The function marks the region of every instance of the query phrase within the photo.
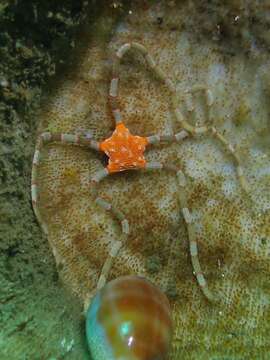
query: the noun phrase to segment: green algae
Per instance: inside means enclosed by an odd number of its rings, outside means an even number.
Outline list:
[[[60,72],[63,65],[74,46],[76,39],[76,31],[89,13],[86,9],[89,5],[87,1],[51,1],[4,1],[0,7],[0,178],[0,195],[1,199],[0,216],[0,280],[1,284],[0,305],[1,330],[0,335],[0,360],[65,358],[74,359],[83,359],[88,357],[83,336],[81,311],[59,283],[54,260],[49,248],[47,239],[42,235],[31,208],[30,185],[31,164],[37,125],[35,115],[40,103],[45,86],[51,77]]]

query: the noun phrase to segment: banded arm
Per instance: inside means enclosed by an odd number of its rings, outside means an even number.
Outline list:
[[[51,143],[56,143],[72,145],[77,145],[92,149],[99,151],[99,143],[95,141],[87,134],[76,135],[64,133],[59,133],[43,132],[39,137],[37,141],[33,159],[32,167],[31,182],[31,191],[32,205],[36,218],[42,229],[47,236],[48,232],[48,228],[42,218],[38,205],[39,195],[37,177],[38,179],[38,167],[40,163],[41,159],[41,152],[43,147]]]
[[[97,290],[101,289],[105,285],[113,264],[114,259],[116,258],[121,248],[127,240],[129,232],[129,223],[128,221],[122,212],[107,201],[97,196],[96,197],[95,202],[101,207],[105,210],[110,212],[113,217],[117,219],[121,226],[122,236],[122,240],[115,240],[112,245],[110,250],[104,263],[98,280],[97,286]],[[101,180],[110,175],[110,174],[107,168],[103,168],[103,169],[95,173],[92,178],[91,182],[94,187],[94,193],[96,196],[96,189]]]
[[[149,67],[157,77],[159,79],[166,85],[172,94],[174,99],[176,95],[176,90],[174,85],[172,81],[168,78],[164,71],[157,65],[155,61],[144,46],[136,42],[130,42],[132,43],[127,43],[121,46],[116,53],[113,64],[113,73],[110,85],[109,96],[112,113],[116,124],[123,122],[121,113],[119,107],[118,102],[119,82],[120,64],[121,60],[127,52],[131,49],[133,49],[140,53],[144,58]],[[147,137],[148,143],[151,144],[157,144],[163,142],[169,143],[181,141],[189,135],[188,131],[183,130],[175,134],[169,135],[154,135]]]
[[[233,158],[236,165],[236,169],[238,178],[241,186],[243,190],[247,193],[249,192],[247,181],[244,175],[243,166],[242,168],[240,158],[235,149],[223,135],[213,126],[202,126],[198,127],[190,124],[185,120],[183,115],[178,106],[178,100],[174,96],[173,101],[174,112],[177,120],[184,130],[192,135],[209,134],[220,141],[225,149]],[[208,120],[210,120],[209,114],[212,106],[214,102],[214,98],[212,92],[207,88],[203,86],[197,85],[190,90],[185,93],[191,93],[191,95],[198,92],[202,92],[205,94],[206,104],[208,111]],[[191,114],[194,114],[194,106],[191,104],[188,108],[188,112]]]
[[[211,292],[208,287],[207,282],[203,274],[199,260],[198,253],[198,249],[197,238],[195,229],[194,224],[194,220],[192,214],[189,209],[186,195],[187,181],[185,176],[182,170],[173,165],[165,164],[158,162],[151,162],[146,165],[146,170],[159,170],[164,169],[164,170],[172,172],[176,174],[179,187],[179,199],[181,210],[188,232],[189,246],[190,256],[194,274],[196,278],[197,282],[203,293],[206,298],[211,302],[217,301]]]
[[[157,65],[155,61],[144,46],[136,42],[130,42],[132,43],[127,43],[121,46],[116,53],[113,63],[113,71],[112,78],[110,84],[109,96],[111,109],[112,109],[112,113],[116,124],[123,122],[121,113],[119,108],[118,101],[119,76],[120,70],[120,64],[121,60],[127,52],[131,49],[133,49],[140,53],[144,58],[149,67],[154,73],[157,77],[159,79],[165,84],[172,94],[176,95],[176,90],[174,85],[172,81],[167,76],[165,72]]]

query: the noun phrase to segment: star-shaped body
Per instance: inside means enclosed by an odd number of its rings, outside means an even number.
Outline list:
[[[100,143],[100,150],[104,151],[109,158],[109,163],[107,167],[109,173],[117,172],[132,169],[144,168],[146,164],[146,161],[143,154],[148,143],[148,139],[144,137],[136,136],[132,135],[123,123],[117,123],[116,128],[111,137]]]

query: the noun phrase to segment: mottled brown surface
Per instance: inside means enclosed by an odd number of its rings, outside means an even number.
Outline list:
[[[185,7],[155,5],[140,10],[136,8],[116,25],[107,14],[82,37],[82,50],[78,54],[78,65],[67,72],[42,110],[40,131],[75,132],[91,129],[98,141],[110,135],[113,128],[107,102],[112,56],[116,49],[125,42],[135,40],[144,44],[177,87],[180,105],[184,108],[184,90],[198,83],[208,86],[213,92],[215,101],[211,113],[211,120],[207,119],[207,110],[200,98],[195,98],[198,125],[211,121],[237,149],[249,184],[250,196],[246,196],[239,186],[232,158],[224,150],[221,144],[208,136],[186,139],[183,144],[161,145],[146,153],[147,159],[182,165],[189,179],[187,190],[188,202],[196,221],[200,261],[211,291],[220,297],[220,303],[214,306],[206,302],[193,276],[188,249],[187,235],[177,199],[177,182],[172,174],[157,171],[150,173],[135,172],[116,174],[102,182],[97,193],[123,211],[130,223],[131,232],[127,244],[116,259],[110,278],[133,273],[143,275],[165,290],[170,286],[171,299],[175,326],[172,359],[267,359],[269,323],[269,254],[270,250],[269,213],[270,202],[269,193],[270,154],[267,139],[269,135],[269,63],[263,56],[246,58],[240,51],[233,57],[218,49],[210,40],[198,40],[188,28],[184,30],[177,25],[189,14]],[[50,145],[44,150],[39,178],[42,214],[49,227],[49,240],[57,262],[60,275],[82,302],[86,301],[95,288],[102,265],[114,239],[121,237],[119,224],[95,204],[89,181],[92,174],[106,164],[105,159],[94,152],[72,146]],[[120,101],[124,121],[133,133],[144,136],[156,133],[169,133],[180,129],[172,115],[168,91],[151,74],[140,56],[132,53],[124,59],[121,68]],[[99,28],[106,29],[107,37],[99,37]],[[156,21],[160,16],[164,19],[161,27]],[[174,255],[168,264],[168,256],[171,249]],[[195,123],[193,119],[183,110],[189,121]],[[174,239],[177,245],[170,249]]]

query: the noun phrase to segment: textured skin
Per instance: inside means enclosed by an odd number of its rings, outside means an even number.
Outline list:
[[[239,185],[233,161],[218,142],[209,136],[187,139],[182,144],[162,145],[147,153],[147,160],[173,163],[184,168],[189,180],[187,191],[189,206],[196,218],[200,261],[211,291],[219,296],[220,303],[214,306],[207,303],[200,291],[192,274],[186,229],[179,210],[176,193],[178,189],[174,176],[165,172],[140,173],[126,172],[106,178],[99,186],[98,194],[111,202],[127,216],[131,231],[128,242],[115,260],[110,278],[133,273],[143,275],[168,292],[171,296],[175,326],[172,359],[221,359],[268,358],[267,338],[269,331],[269,255],[270,251],[269,214],[270,203],[269,186],[270,157],[269,146],[269,98],[270,82],[268,72],[269,65],[263,57],[249,58],[239,52],[233,57],[217,49],[216,43],[206,39],[198,41],[192,32],[182,29],[180,20],[189,15],[188,9],[159,5],[148,8],[136,8],[116,25],[107,13],[81,37],[82,46],[77,53],[77,62],[62,78],[42,110],[40,131],[75,132],[90,129],[98,141],[110,136],[114,128],[107,104],[108,89],[111,76],[111,58],[120,45],[131,40],[142,42],[176,85],[186,118],[192,123],[212,122],[238,150],[248,182],[250,197],[245,196]],[[94,293],[99,273],[113,240],[121,236],[119,224],[93,202],[94,196],[89,184],[89,177],[106,165],[105,159],[94,152],[73,146],[50,145],[43,152],[39,171],[40,197],[40,210],[49,228],[49,239],[63,280],[84,303]],[[145,137],[154,133],[166,134],[181,130],[172,115],[168,90],[155,80],[139,57],[130,55],[122,62],[120,74],[120,105],[125,123],[132,133]],[[207,85],[214,93],[214,103],[209,120],[205,104],[198,98],[194,99],[197,119],[190,115],[184,105],[185,90],[198,83]],[[99,37],[100,29],[111,35]],[[157,22],[158,16],[164,19],[161,27]],[[169,253],[173,255],[168,263]]]
[[[109,159],[109,163],[107,168],[110,173],[136,168],[144,168],[146,162],[143,153],[147,144],[147,139],[139,136],[132,135],[123,123],[116,124],[116,128],[111,137],[107,139],[100,144],[100,149],[108,155]]]

